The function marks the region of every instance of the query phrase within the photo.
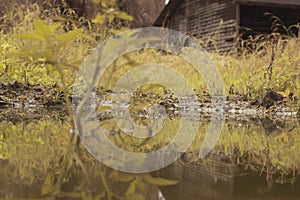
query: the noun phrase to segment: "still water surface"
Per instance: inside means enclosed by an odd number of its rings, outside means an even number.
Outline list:
[[[64,111],[60,109],[52,110],[24,110],[2,109],[0,113],[1,118],[0,127],[0,198],[14,199],[27,198],[48,198],[54,196],[58,199],[118,199],[181,200],[185,199],[190,200],[253,199],[259,200],[300,199],[300,190],[298,172],[300,165],[300,123],[298,117],[274,118],[270,117],[256,118],[245,116],[228,117],[224,126],[223,131],[218,143],[210,154],[204,159],[198,159],[197,153],[209,121],[206,116],[200,119],[199,133],[188,152],[184,153],[181,158],[166,168],[147,174],[129,174],[118,172],[103,165],[91,156],[87,150],[81,145],[77,146],[74,151],[68,152],[70,145],[70,125]],[[109,119],[101,123],[113,132],[118,132]],[[111,139],[122,138],[121,134],[110,134]],[[174,122],[176,128],[176,119],[171,119],[170,123]],[[169,128],[164,132],[172,132],[173,130]],[[76,141],[71,144],[76,147]]]

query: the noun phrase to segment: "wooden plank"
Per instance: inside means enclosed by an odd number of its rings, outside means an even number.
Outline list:
[[[217,49],[221,51],[221,48],[226,48],[226,50],[233,47],[233,42],[235,38],[236,27],[237,23],[236,18],[236,5],[226,0],[204,0],[200,1],[192,0],[188,0],[190,1],[185,1],[179,6],[171,19],[170,19],[172,26],[168,27],[173,29],[178,30],[180,20],[186,18],[188,19],[188,28],[187,33],[188,33],[197,37],[214,37],[217,44]],[[210,49],[214,50],[214,47],[210,45]]]
[[[206,26],[205,29],[197,30],[201,33],[219,32],[224,31],[228,32],[226,31],[230,30],[230,32],[235,32],[235,24],[237,23],[229,23],[231,24],[227,24],[220,26],[216,26],[215,24],[209,25],[211,26]]]

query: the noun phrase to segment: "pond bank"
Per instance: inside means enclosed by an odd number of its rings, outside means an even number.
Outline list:
[[[269,116],[276,116],[276,118],[296,117],[300,118],[300,108],[296,100],[292,100],[277,92],[269,89],[263,97],[258,97],[253,100],[242,98],[227,97],[226,101],[221,105],[226,117],[244,116],[250,116],[262,118]],[[6,84],[0,83],[0,108],[20,108],[24,109],[43,108],[49,108],[62,107],[65,103],[64,94],[57,85],[53,85],[49,86],[24,84],[16,82],[11,84]],[[180,100],[180,105],[178,99],[171,94],[162,95],[152,94],[137,93],[133,95],[134,101],[146,102],[147,101],[153,101],[165,107],[168,113],[172,113],[173,115],[177,115],[179,111],[194,110],[196,114],[208,114],[222,112],[216,108],[216,104],[211,103],[210,96],[205,96],[197,95],[198,103],[192,103],[192,97],[185,97]],[[113,102],[110,98],[116,94],[112,90],[107,90],[104,95],[96,94],[96,101],[100,104],[96,106],[110,107]],[[100,119],[111,116],[109,112],[99,113]]]

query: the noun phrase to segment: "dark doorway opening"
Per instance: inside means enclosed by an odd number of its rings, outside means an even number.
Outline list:
[[[300,12],[300,8],[290,7],[280,7],[249,5],[240,5],[240,32],[242,35],[243,39],[247,39],[251,36],[259,35],[262,34],[279,33],[283,35],[294,36],[298,36],[299,32]]]

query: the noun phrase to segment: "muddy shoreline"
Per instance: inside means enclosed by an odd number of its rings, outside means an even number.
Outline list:
[[[139,101],[150,101],[155,98],[158,103],[166,108],[167,113],[176,116],[179,112],[192,111],[194,110],[196,115],[200,114],[204,116],[218,113],[223,111],[226,118],[239,118],[244,116],[247,117],[262,118],[275,116],[275,118],[300,118],[300,109],[298,106],[296,101],[287,101],[286,98],[277,92],[269,89],[263,97],[259,97],[253,100],[249,100],[242,98],[227,98],[222,107],[223,110],[221,111],[216,108],[216,104],[211,103],[209,96],[204,97],[199,95],[197,104],[189,102],[189,96],[179,103],[178,100],[171,95],[166,95],[162,96],[150,94],[135,94],[134,98]],[[56,85],[49,86],[39,85],[26,85],[16,82],[12,84],[6,84],[0,83],[0,109],[19,110],[14,112],[18,113],[20,111],[25,112],[35,112],[35,110],[64,110],[65,105],[64,94],[60,88]],[[113,100],[106,100],[115,94],[110,90],[101,95],[97,94],[93,97],[97,102],[97,106],[108,106],[112,104]],[[113,114],[109,111],[99,112],[99,118],[102,119],[109,118]],[[144,113],[136,113],[138,116]],[[72,96],[68,98],[72,100]]]

